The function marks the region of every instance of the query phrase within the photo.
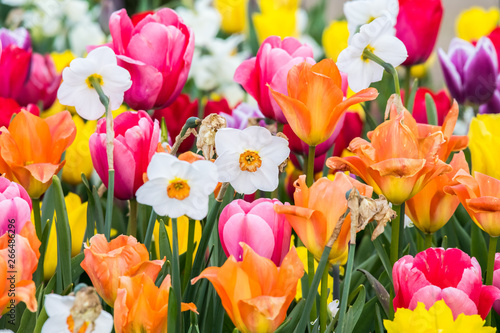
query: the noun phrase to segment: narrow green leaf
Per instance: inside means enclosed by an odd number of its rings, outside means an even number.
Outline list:
[[[152,208],[147,228],[145,237],[143,242],[149,252],[150,250],[152,239],[154,229],[156,222],[157,215],[153,209]]]
[[[41,222],[45,229],[47,221],[52,221],[54,216],[55,207],[54,205],[55,203],[53,199],[53,186],[51,183],[51,185],[47,190],[44,195],[42,202],[41,213]]]
[[[99,197],[97,188],[94,185],[92,188],[92,196],[94,200],[95,206],[94,214],[96,227],[98,235],[99,234],[104,234],[105,228],[105,224],[102,206],[101,202],[101,198]]]
[[[471,227],[471,256],[475,257],[478,261],[482,268],[483,276],[486,271],[487,255],[488,251],[485,239],[483,235],[483,231],[474,223]]]
[[[406,107],[409,112],[412,113],[414,105],[416,93],[418,89],[418,79],[415,79],[413,82],[411,89],[411,92],[408,100],[408,104]]]
[[[353,332],[354,327],[359,319],[363,310],[363,307],[365,303],[366,291],[362,284],[357,298],[353,305],[349,309],[346,315],[344,322],[344,327],[342,332],[349,333]]]
[[[437,108],[435,103],[431,95],[432,94],[426,93],[425,96],[425,100],[427,115],[428,124],[431,125],[437,126],[438,124],[437,112]]]
[[[168,307],[168,313],[167,332],[180,332],[180,325],[179,318],[177,315],[178,311],[180,314],[180,305],[177,300],[177,298],[175,294],[175,292],[171,286],[169,294]]]
[[[383,245],[382,246],[382,242],[381,237],[384,235],[379,235],[373,242],[373,244],[378,255],[381,261],[383,266],[389,277],[392,284],[392,266],[389,257]],[[370,234],[372,234],[374,230],[374,227],[372,223],[368,223],[368,227],[370,231]]]
[[[358,269],[358,271],[362,272],[367,278],[370,284],[374,290],[377,297],[385,312],[386,316],[389,316],[390,296],[386,289],[384,287],[371,273],[367,271],[362,269]]]
[[[176,304],[178,304],[177,312],[172,314],[177,317],[177,322],[178,322],[176,330],[173,332],[181,332],[182,326],[182,319],[180,306],[181,302],[181,292],[182,294],[181,285],[181,278],[180,273],[178,239],[177,222],[177,218],[171,218],[172,228],[172,265],[172,281],[173,291],[176,298]]]
[[[295,306],[292,311],[287,317],[283,323],[279,326],[275,333],[284,333],[292,331],[292,330],[297,324],[300,319],[301,315],[303,312],[305,305],[305,300],[301,299]]]
[[[37,317],[37,312],[32,312],[27,309],[26,308],[23,312],[20,322],[20,325],[17,331],[20,332],[32,332],[35,328],[36,321]],[[36,291],[36,296],[38,303],[39,305],[43,296],[43,291],[44,287],[43,284],[39,285]]]

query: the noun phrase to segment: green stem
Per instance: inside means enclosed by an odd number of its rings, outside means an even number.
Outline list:
[[[188,285],[193,261],[193,255],[195,248],[194,239],[196,223],[195,220],[190,219],[189,221],[188,234],[188,239],[186,257],[186,261],[185,265],[184,274],[183,289]]]
[[[400,205],[393,205],[393,209],[398,213],[397,217],[392,222],[392,233],[390,250],[390,254],[391,264],[393,265],[399,258],[400,231],[402,222],[404,223],[404,203]]]
[[[328,301],[327,303],[328,297],[328,278],[329,274],[328,263],[327,266],[324,271],[323,274],[321,282],[320,309],[320,331],[321,333],[325,332],[327,324],[327,320],[328,316],[327,309]]]
[[[32,203],[34,218],[36,234],[39,240],[41,241],[42,239],[43,230],[41,222],[40,203],[40,199],[38,198],[36,199],[32,198]]]
[[[135,198],[129,200],[130,207],[128,229],[129,235],[133,236],[137,238],[137,208],[138,204],[136,199]]]
[[[306,183],[308,187],[312,186],[312,185],[314,181],[314,170],[315,150],[316,146],[309,146],[309,150],[307,160],[307,168],[306,173],[307,171],[306,178]]]
[[[395,92],[397,95],[401,95],[400,90],[399,78],[397,72],[397,71],[394,66],[386,62],[377,56],[367,48],[365,48],[362,56],[367,59],[371,60],[380,65],[384,68],[385,71],[392,75],[394,83],[395,88]]]
[[[405,68],[406,72],[406,76],[404,81],[405,87],[404,85],[405,92],[404,105],[405,107],[409,104],[408,103],[410,96],[410,90],[411,72],[411,66],[406,66]]]
[[[354,259],[355,251],[355,244],[350,243],[349,247],[348,258],[346,270],[345,274],[343,291],[341,300],[338,324],[336,330],[337,333],[342,333],[343,325],[344,318],[346,313],[350,286]]]
[[[495,256],[497,247],[498,237],[491,237],[490,235],[489,244],[488,257],[487,262],[486,281],[486,285],[492,285],[493,279],[494,268],[495,260]],[[491,312],[487,315],[486,322],[486,326],[491,326]]]
[[[433,234],[431,233],[425,233],[425,239],[424,248],[427,249],[432,247],[433,238]]]
[[[340,268],[338,264],[334,265],[333,265],[332,271],[333,279],[333,298],[334,300],[338,300],[340,297]]]
[[[151,243],[152,241],[152,237],[156,221],[157,215],[153,209],[151,212],[151,214],[148,222],[148,226],[147,228],[145,237],[143,242],[149,252],[150,250]]]
[[[173,274],[172,283],[173,291],[175,295],[176,301],[178,308],[176,316],[177,316],[177,331],[180,332],[181,322],[182,319],[181,314],[181,285],[180,274],[179,259],[178,261],[179,256],[178,239],[177,222],[177,218],[171,218],[172,226],[172,257],[178,260],[172,259],[172,276]]]
[[[309,289],[311,288],[315,274],[314,263],[315,262],[314,255],[309,251],[307,251],[308,267],[308,277]],[[310,321],[312,322],[316,320],[317,316],[316,302],[314,302],[312,306],[312,309],[310,315]]]

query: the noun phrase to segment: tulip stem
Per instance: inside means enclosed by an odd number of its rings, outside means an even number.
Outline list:
[[[424,245],[425,249],[427,249],[432,247],[433,238],[433,234],[431,233],[425,233],[425,241]]]
[[[332,269],[333,281],[333,298],[334,300],[338,300],[340,297],[340,268],[338,264],[334,265],[333,265]]]
[[[347,266],[345,271],[345,275],[343,288],[342,297],[340,302],[339,319],[338,324],[336,330],[337,333],[342,333],[343,325],[344,318],[346,313],[350,287],[352,271],[356,244],[352,242],[349,246]]]
[[[398,213],[397,217],[392,221],[392,231],[391,240],[390,255],[391,263],[393,266],[399,258],[399,251],[400,231],[402,223],[404,229],[404,215],[405,209],[404,204],[398,205],[393,206],[394,210]]]
[[[410,96],[410,90],[411,72],[411,66],[406,66],[405,68],[406,72],[406,76],[404,82],[405,95],[404,102],[404,106],[407,107],[408,105],[409,100]]]
[[[487,263],[486,278],[486,285],[492,285],[493,281],[493,277],[495,260],[496,248],[497,250],[498,237],[494,237],[490,236],[489,239],[489,246]],[[491,326],[491,312],[487,315],[486,322],[486,326]]]
[[[327,320],[328,316],[327,311],[328,288],[329,265],[327,262],[327,265],[323,273],[322,280],[321,279],[320,312],[320,332],[324,333],[327,325]]]
[[[136,199],[130,199],[129,202],[130,208],[129,212],[129,216],[128,231],[129,235],[133,236],[137,238],[137,208],[138,204]]]
[[[371,60],[380,65],[393,77],[395,89],[395,93],[400,96],[401,96],[400,88],[399,79],[397,71],[394,66],[386,62],[379,57],[377,56],[367,48],[365,48],[363,52],[363,57],[367,59]]]
[[[37,237],[41,242],[42,238],[43,230],[41,222],[40,207],[40,201],[37,197],[37,199],[31,198],[32,202],[34,219],[35,227]]]
[[[307,251],[308,267],[308,275],[309,289],[310,289],[313,283],[314,275],[315,277],[314,260],[315,262],[314,255],[309,251]],[[310,315],[310,319],[312,323],[316,320],[317,316],[316,302],[314,302],[312,306],[312,309]]]
[[[306,186],[311,187],[314,181],[314,168],[315,152],[316,146],[309,146],[309,150],[307,160],[307,166],[306,173],[307,171],[306,178]]]
[[[171,218],[172,226],[172,280],[172,286],[174,294],[176,299],[177,309],[176,313],[177,321],[177,332],[181,331],[182,322],[181,311],[181,287],[179,259],[178,237],[177,218]]]

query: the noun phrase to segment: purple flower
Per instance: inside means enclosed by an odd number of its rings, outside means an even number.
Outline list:
[[[475,46],[468,42],[454,37],[451,43],[447,54],[440,48],[438,53],[444,76],[446,83],[452,97],[462,104],[467,101],[478,105],[488,103],[493,96],[497,86],[498,62],[495,49],[490,39],[486,37],[482,37]]]
[[[241,103],[232,111],[232,115],[227,114],[223,112],[219,114],[226,119],[228,128],[233,128],[242,130],[248,127],[250,118],[258,118],[263,119],[265,117],[259,109],[250,105],[246,103]],[[265,126],[265,123],[261,120],[258,125]]]
[[[31,41],[29,33],[25,28],[20,28],[13,30],[14,31],[4,28],[0,28],[0,42],[3,48],[7,48],[8,46],[13,44],[26,51],[28,51],[31,47]]]

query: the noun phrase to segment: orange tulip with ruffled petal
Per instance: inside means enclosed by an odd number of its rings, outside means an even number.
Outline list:
[[[0,174],[4,172],[7,178],[20,184],[24,187],[32,198],[39,198],[48,188],[52,181],[52,176],[60,171],[64,164],[61,160],[62,154],[72,143],[76,135],[76,127],[68,110],[43,119],[23,110],[11,121],[8,129],[4,127],[0,128]]]
[[[37,237],[33,224],[26,222],[19,233],[14,235],[7,232],[0,237],[0,316],[10,311],[10,306],[23,302],[26,304],[27,309],[34,313],[37,309],[36,286],[32,279],[33,275],[37,268],[38,262],[40,255],[39,248],[41,244]],[[13,262],[12,253],[13,248],[15,249],[14,254],[14,261],[15,267],[10,266]],[[15,287],[15,293],[11,292]],[[15,247],[12,247],[14,243]]]
[[[282,110],[289,124],[296,135],[310,146],[316,146],[331,137],[335,130],[336,125],[350,106],[358,103],[375,99],[378,95],[377,89],[367,88],[344,100],[344,96],[341,88],[342,80],[340,73],[334,61],[330,59],[326,59],[314,65],[305,62],[294,66],[288,73],[287,80],[288,96],[270,88],[273,97]]]
[[[221,267],[208,267],[197,277],[192,280],[193,285],[200,279],[205,278],[211,282],[217,292],[228,315],[238,330],[243,333],[266,333],[274,332],[285,319],[288,307],[295,297],[297,282],[304,274],[303,265],[293,246],[283,260],[279,268],[272,261],[257,254],[246,244],[240,243],[243,248],[243,260],[238,262],[232,255]]]
[[[84,251],[85,257],[81,264],[81,266],[89,276],[96,291],[108,305],[113,306],[116,298],[119,285],[119,279],[123,276],[134,276],[144,273],[154,280],[160,271],[164,261],[160,260],[149,261],[149,253],[144,244],[138,243],[136,239],[131,236],[121,235],[108,242],[103,234],[97,234],[90,239],[90,247],[86,247]]]
[[[114,320],[116,333],[157,332],[167,332],[167,324],[169,293],[171,285],[171,278],[168,274],[158,288],[155,284],[155,279],[142,272],[132,277],[126,276],[120,277],[116,300],[114,304]],[[196,306],[192,303],[181,303],[181,311],[185,311],[190,310],[196,312]]]
[[[311,187],[307,187],[304,174],[294,184],[295,188],[294,199],[295,205],[274,205],[276,213],[283,214],[305,246],[319,262],[323,251],[337,224],[339,219],[347,210],[346,192],[355,187],[362,195],[371,197],[373,189],[340,172],[335,175],[334,181],[324,177],[313,183]],[[348,213],[337,239],[334,243],[328,259],[331,264],[346,264],[348,252],[348,245],[350,238],[350,215]]]
[[[411,198],[433,179],[452,170],[451,166],[439,159],[439,153],[442,145],[446,142],[443,133],[439,130],[421,138],[419,134],[419,127],[409,112],[405,109],[398,115],[396,111],[396,103],[388,106],[391,111],[390,119],[381,124],[373,131],[368,133],[369,142],[361,138],[356,138],[351,141],[348,149],[356,155],[343,158],[332,157],[327,160],[326,164],[330,169],[349,171],[362,178],[367,184],[372,186],[377,194],[382,194],[393,204],[399,205]]]
[[[483,174],[478,172],[474,172],[474,177],[461,169],[453,179],[459,184],[445,187],[444,192],[456,195],[472,219],[477,225],[480,228],[491,236],[496,237],[500,236],[500,180]]]

